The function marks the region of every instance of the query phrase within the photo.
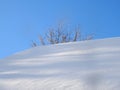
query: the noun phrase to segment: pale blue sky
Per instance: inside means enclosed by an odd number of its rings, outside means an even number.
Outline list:
[[[75,27],[75,26],[79,24],[81,26],[81,30],[84,34],[95,33],[95,39],[104,38],[115,37],[119,37],[120,35],[120,0],[0,0],[0,42],[1,40],[0,49],[0,58],[2,58],[13,54],[20,51],[30,48],[31,40],[37,40],[39,33],[42,34],[50,27],[55,27],[59,21],[64,21],[71,26]]]

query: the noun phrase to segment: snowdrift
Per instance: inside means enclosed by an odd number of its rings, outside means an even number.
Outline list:
[[[76,42],[73,42],[62,44],[43,46],[36,47],[22,52],[17,53],[11,56],[4,59],[0,60],[0,90],[120,90],[120,37],[116,37],[118,38],[111,38],[107,39],[95,40]]]

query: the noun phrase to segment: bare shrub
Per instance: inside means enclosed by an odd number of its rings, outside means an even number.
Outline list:
[[[69,42],[74,42],[78,41],[89,40],[93,39],[93,34],[87,35],[87,36],[83,38],[83,35],[82,37],[80,29],[81,28],[77,27],[73,30],[67,31],[69,30],[65,30],[64,25],[61,24],[60,23],[56,29],[55,28],[51,28],[47,31],[49,32],[46,32],[45,37],[44,39],[42,35],[39,35],[39,40],[41,44],[41,45],[52,44],[64,43]],[[36,47],[38,44],[36,42],[32,42],[32,47]]]

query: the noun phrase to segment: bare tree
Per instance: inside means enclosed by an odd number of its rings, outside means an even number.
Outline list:
[[[45,42],[42,36],[40,35],[39,34],[39,39],[41,44],[44,45],[45,45]]]
[[[56,43],[55,40],[56,42],[55,37],[55,33],[54,29],[50,29],[48,32],[47,34],[46,32],[47,41],[51,44],[55,44]]]
[[[42,38],[44,37],[40,35],[39,38],[39,42],[40,40],[41,45],[46,45],[46,43],[49,44],[55,44],[69,42],[74,42],[84,40],[89,40],[93,39],[93,34],[87,35],[84,39],[82,35],[81,37],[81,32],[79,27],[78,27],[74,30],[72,30],[72,32],[65,29],[64,30],[64,25],[63,24],[59,24],[57,29],[53,28],[50,28],[46,34],[45,35],[45,39]],[[32,44],[33,47],[37,46],[37,45],[34,41]]]
[[[32,41],[32,45],[30,46],[35,47],[37,46],[37,43],[36,42]]]

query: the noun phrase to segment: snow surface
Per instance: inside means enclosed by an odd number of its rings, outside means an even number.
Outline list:
[[[120,90],[120,37],[116,37],[118,38],[113,38],[97,40],[84,41],[78,42],[74,42],[62,44],[53,45],[36,47],[22,52],[17,53],[11,56],[4,59],[0,60],[0,90]]]

